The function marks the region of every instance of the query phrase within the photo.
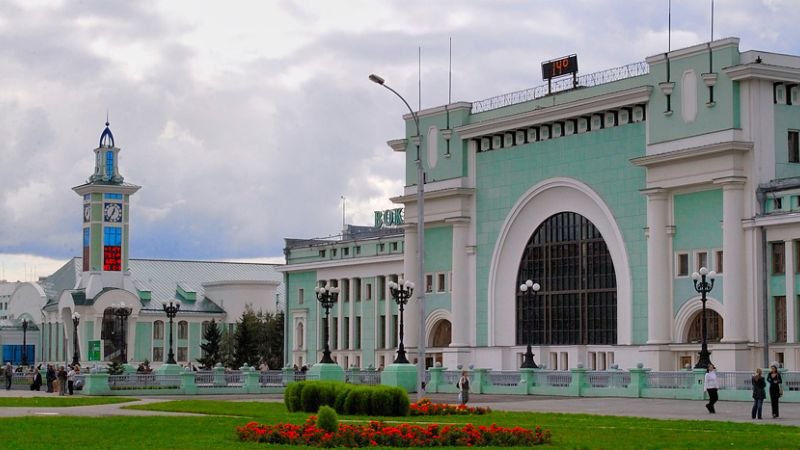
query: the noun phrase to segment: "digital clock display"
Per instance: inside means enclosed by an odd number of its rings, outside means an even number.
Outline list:
[[[563,57],[555,59],[542,63],[542,76],[544,80],[555,78],[566,75],[577,73],[578,70],[577,55],[573,54],[573,55]]]

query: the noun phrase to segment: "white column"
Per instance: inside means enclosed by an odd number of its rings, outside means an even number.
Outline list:
[[[666,344],[671,342],[672,306],[670,280],[672,275],[671,258],[668,243],[667,215],[668,197],[666,190],[662,189],[651,189],[643,192],[648,198],[647,209],[647,223],[649,231],[647,242],[648,317],[648,344]]]
[[[723,318],[723,337],[722,342],[744,342],[748,340],[746,323],[747,311],[745,299],[745,281],[746,277],[744,259],[744,233],[742,228],[744,189],[744,179],[740,177],[731,177],[714,181],[723,185],[723,260],[724,274],[722,278],[724,296],[723,301],[725,314]]]
[[[384,312],[385,321],[384,326],[384,337],[385,347],[391,347],[392,337],[391,327],[392,319],[392,305],[395,304],[394,300],[388,287],[388,284],[392,276],[393,275],[386,275],[386,281],[384,284],[384,297],[386,298]]]
[[[787,330],[787,343],[793,343],[797,341],[795,314],[795,301],[796,297],[795,286],[795,248],[793,239],[785,241],[785,283]]]
[[[355,287],[356,283],[360,283],[360,279],[352,279],[351,277],[349,285],[349,321],[347,333],[348,333],[348,350],[355,350],[355,335],[354,331],[355,329],[355,302],[356,300],[354,295],[356,291]]]
[[[337,326],[334,333],[337,333],[336,348],[341,350],[342,346],[344,333],[343,332],[344,305],[343,298],[346,295],[350,296],[342,291],[340,291],[340,295],[338,303],[337,314]],[[349,282],[345,279],[339,279],[339,285],[340,289],[342,289],[346,281],[349,289]]]
[[[468,235],[469,219],[463,218],[450,221],[453,227],[452,248],[451,313],[452,321],[451,328],[452,332],[451,347],[467,347],[469,342],[470,322],[469,317],[468,276],[466,247]]]
[[[425,280],[416,280],[418,270],[417,255],[417,234],[416,223],[405,223],[404,246],[404,274],[400,277],[410,280],[416,284],[415,289],[425,289]],[[419,327],[425,324],[418,324],[419,311],[419,307],[416,301],[416,292],[413,297],[404,308],[404,345],[407,351],[417,346]],[[413,356],[410,351],[408,355],[409,361],[413,362]]]

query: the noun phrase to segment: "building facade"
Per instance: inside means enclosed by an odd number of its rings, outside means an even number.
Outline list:
[[[798,290],[800,218],[800,57],[759,51],[740,51],[737,38],[727,38],[650,57],[644,62],[473,103],[459,102],[418,112],[424,174],[424,268],[426,289],[425,322],[406,321],[405,347],[417,346],[417,326],[425,327],[425,349],[433,349],[446,367],[470,366],[509,370],[519,367],[527,345],[532,345],[536,363],[551,369],[633,367],[639,362],[655,370],[673,370],[697,364],[703,325],[701,296],[695,289],[691,275],[703,266],[717,274],[705,303],[707,334],[712,361],[723,370],[746,370],[775,360],[796,371],[800,364],[798,337]],[[388,142],[394,151],[406,152],[406,186],[403,194],[391,200],[405,209],[404,258],[397,275],[417,273],[416,129],[413,115],[405,115],[406,137]],[[297,289],[311,289],[325,278],[313,272],[294,273],[292,258],[287,257],[288,316],[299,306]],[[446,326],[451,336],[445,347],[434,346],[437,331]],[[374,345],[362,341],[361,363],[373,360]],[[304,342],[318,340],[315,322],[306,323]],[[528,279],[541,287],[536,294],[519,290]],[[432,285],[444,273],[447,288],[440,295]],[[417,303],[410,301],[405,317],[418,318]],[[320,317],[315,305],[306,302],[306,317]],[[325,270],[345,270],[347,266],[333,265]],[[296,337],[289,336],[289,346],[296,346]]]
[[[233,331],[234,324],[248,306],[254,310],[275,313],[282,305],[283,292],[281,278],[274,265],[204,261],[177,261],[130,258],[130,219],[132,212],[131,198],[141,187],[123,181],[118,165],[120,149],[116,145],[107,123],[95,152],[95,170],[86,183],[72,188],[82,199],[82,256],[73,258],[52,275],[35,282],[17,283],[8,303],[4,320],[0,322],[0,344],[12,346],[21,344],[20,322],[27,321],[28,362],[71,362],[75,356],[86,365],[121,358],[130,363],[140,363],[148,359],[156,368],[166,361],[170,350],[170,326],[162,305],[180,301],[180,308],[173,322],[172,349],[178,364],[194,363],[202,356],[200,346],[205,327],[213,320],[222,323],[225,331]],[[114,314],[123,308],[127,314]],[[74,316],[79,319],[77,327],[73,321]]]

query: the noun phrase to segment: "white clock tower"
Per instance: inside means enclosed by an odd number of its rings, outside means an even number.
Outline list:
[[[114,138],[107,121],[106,126],[100,137],[99,146],[95,150],[95,168],[87,183],[74,187],[74,191],[83,197],[83,263],[80,287],[85,289],[86,297],[93,298],[105,288],[117,288],[135,292],[130,277],[130,271],[128,263],[129,253],[129,237],[130,197],[141,187],[125,182],[119,171],[118,160],[120,149],[115,146]]]

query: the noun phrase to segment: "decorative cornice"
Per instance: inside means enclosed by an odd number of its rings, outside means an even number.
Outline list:
[[[449,189],[444,189],[432,191],[426,191],[424,194],[424,200],[427,201],[429,200],[447,197],[455,197],[460,196],[469,197],[473,195],[476,189],[472,188],[447,188]],[[389,198],[393,203],[400,204],[416,203],[416,194],[410,194]]]
[[[800,70],[796,68],[792,68],[783,66],[778,66],[760,63],[750,63],[748,64],[733,66],[722,69],[723,72],[734,81],[754,79],[800,83]]]
[[[667,57],[674,59],[704,54],[708,52],[710,46],[712,50],[730,47],[734,47],[738,48],[739,38],[731,37],[709,42],[698,44],[693,46],[672,51],[668,53],[663,53],[651,56],[646,58],[646,62],[650,65],[665,62]]]
[[[88,183],[82,185],[76,186],[72,188],[77,194],[82,195],[89,193],[121,193],[130,195],[138,191],[142,187],[128,183],[116,185],[112,184]]]
[[[731,152],[731,151],[744,153],[753,149],[753,143],[745,141],[731,141],[727,142],[721,142],[698,147],[687,148],[659,154],[635,158],[629,160],[635,165],[641,167],[648,167],[671,163],[686,160],[702,158],[721,153]]]
[[[405,152],[408,145],[408,139],[402,138],[398,139],[387,141],[387,143],[392,150],[396,152]]]
[[[534,110],[458,127],[456,131],[462,139],[467,139],[519,129],[553,121],[587,115],[593,113],[626,106],[649,102],[652,86],[641,86],[639,87],[591,97],[556,106],[540,107]]]
[[[463,101],[450,104],[422,110],[418,111],[417,115],[420,119],[428,117],[440,115],[448,111],[451,112],[462,110],[471,111],[472,107],[472,103]],[[413,120],[413,116],[409,113],[403,115],[403,120]]]
[[[331,268],[337,268],[357,266],[391,262],[402,262],[404,257],[404,252],[396,253],[374,257],[352,258],[334,259],[307,263],[291,264],[274,269],[278,272],[286,273],[301,272],[311,270],[317,270]]]

